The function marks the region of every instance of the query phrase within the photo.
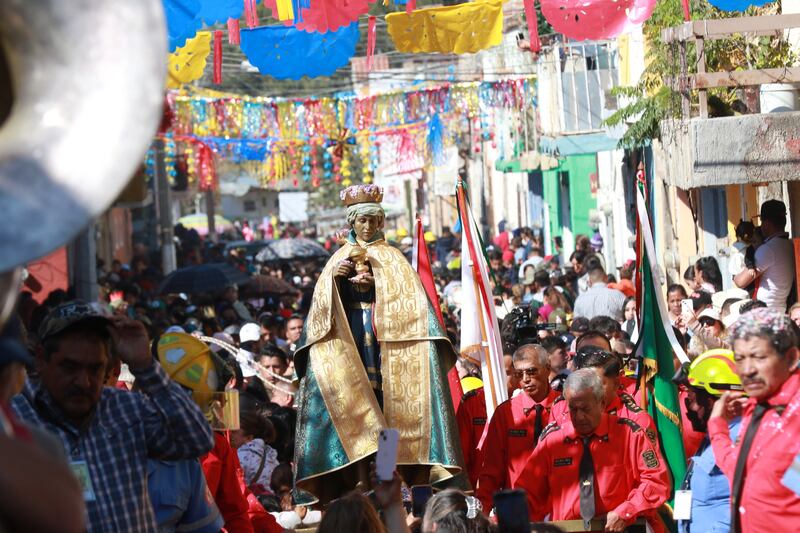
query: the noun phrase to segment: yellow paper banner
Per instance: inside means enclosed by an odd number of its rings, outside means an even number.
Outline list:
[[[416,10],[409,14],[402,12],[388,14],[385,18],[389,33],[398,51],[414,53],[473,53],[500,44],[502,40],[503,18],[501,0],[480,0],[474,2],[452,6],[429,8]]]
[[[198,32],[195,37],[187,40],[185,45],[176,49],[176,51],[169,55],[168,66],[167,86],[170,88],[179,88],[183,85],[198,79],[201,77],[205,68],[207,58],[210,53],[211,32]]]

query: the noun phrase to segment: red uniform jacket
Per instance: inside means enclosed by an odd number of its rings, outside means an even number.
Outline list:
[[[473,488],[476,487],[482,463],[482,459],[478,445],[487,425],[487,415],[484,390],[482,387],[469,392],[463,396],[461,403],[456,415],[462,449],[469,480]]]
[[[237,454],[231,447],[227,440],[221,433],[214,432],[215,446],[209,453],[201,458],[201,462],[209,490],[213,496],[225,522],[225,529],[231,533],[250,533],[254,531],[248,515],[248,503],[241,490],[237,470],[239,466]]]
[[[632,420],[604,414],[589,444],[595,468],[595,517],[614,511],[624,520],[631,522],[643,515],[656,533],[666,531],[656,512],[672,493],[666,464],[641,427]],[[514,486],[527,491],[532,521],[542,521],[547,514],[554,520],[581,520],[579,497],[579,466],[583,453],[583,443],[568,420],[563,426],[555,422],[547,429]]]
[[[631,419],[644,429],[646,436],[650,439],[652,443],[656,443],[657,436],[655,423],[650,415],[637,404],[632,396],[622,391],[618,391],[617,396],[613,402],[606,407],[606,412],[610,415],[615,415],[619,417]],[[562,395],[554,404],[552,410],[552,419],[563,426],[569,419],[569,413],[567,403]]]
[[[523,469],[534,447],[535,403],[528,395],[523,392],[498,406],[490,421],[485,440],[481,448],[483,463],[479,476],[476,496],[481,502],[485,511],[491,509],[493,494],[499,490],[511,488],[511,483]],[[558,395],[556,391],[551,390],[547,397],[541,403],[544,408],[542,419],[543,429],[552,420],[550,410]]]
[[[800,372],[795,371],[776,394],[767,400],[768,405],[776,406],[765,413],[753,440],[747,460],[740,504],[740,522],[743,533],[758,532],[799,531],[800,527],[800,496],[782,484],[781,479],[800,450]],[[756,399],[750,399],[745,408],[737,442],[731,442],[727,421],[719,417],[710,418],[708,425],[710,438],[717,464],[732,483],[741,443],[747,431],[756,403]]]

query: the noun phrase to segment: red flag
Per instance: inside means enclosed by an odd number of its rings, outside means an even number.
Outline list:
[[[445,328],[444,321],[431,267],[430,257],[428,251],[424,238],[424,231],[421,219],[417,217],[415,227],[413,243],[412,266],[417,272],[430,302],[433,306],[441,326]],[[448,372],[448,382],[455,411],[457,412],[463,395],[463,391],[457,370],[454,366]]]
[[[228,40],[229,44],[236,45],[240,45],[240,30],[239,19],[230,18],[227,20],[228,36]]]

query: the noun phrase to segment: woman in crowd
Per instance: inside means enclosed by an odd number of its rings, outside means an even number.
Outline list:
[[[688,354],[691,358],[695,358],[708,350],[716,348],[729,348],[730,346],[726,339],[725,327],[721,319],[719,312],[711,306],[700,313],[695,320],[693,313],[690,319],[686,322],[693,335],[688,346]]]
[[[639,332],[639,327],[636,309],[636,298],[631,296],[626,299],[623,306],[624,318],[622,322],[622,330],[627,334],[630,341],[634,343],[638,340]]]
[[[717,260],[711,256],[707,256],[697,260],[695,264],[695,283],[699,289],[707,292],[711,294],[722,291],[723,287],[722,275]]]
[[[256,496],[268,490],[273,470],[278,466],[277,451],[270,446],[276,439],[276,432],[271,420],[259,412],[251,411],[240,413],[240,429],[232,431],[230,435],[231,444],[236,450],[243,471],[246,484]]]
[[[431,533],[443,531],[450,533],[493,533],[497,530],[482,513],[479,501],[473,497],[454,489],[447,489],[433,496],[429,501],[423,518],[422,533]]]

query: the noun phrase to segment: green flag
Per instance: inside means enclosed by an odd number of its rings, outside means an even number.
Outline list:
[[[686,470],[686,458],[683,443],[681,417],[677,387],[672,381],[675,372],[673,353],[681,360],[688,359],[673,333],[668,316],[659,270],[656,265],[656,257],[651,228],[643,195],[639,190],[638,199],[639,228],[640,232],[638,251],[641,280],[641,310],[639,354],[640,368],[640,378],[652,386],[640,387],[644,405],[655,421],[661,452],[668,465],[673,481],[673,493],[682,483]]]

